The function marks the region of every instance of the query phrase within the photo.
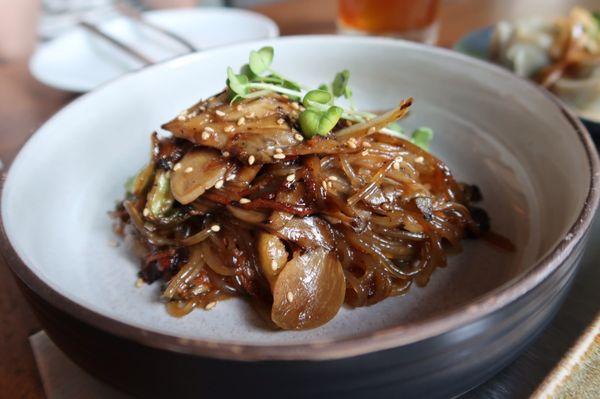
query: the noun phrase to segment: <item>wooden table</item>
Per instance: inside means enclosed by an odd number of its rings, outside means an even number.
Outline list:
[[[19,149],[33,132],[54,113],[77,96],[50,88],[35,81],[27,71],[27,62],[25,60],[0,65],[0,158],[6,166],[13,160]],[[39,325],[28,308],[4,262],[0,258],[0,397],[13,398],[44,398],[43,390],[27,337],[40,329]],[[546,14],[563,12],[573,4],[581,4],[591,8],[600,9],[600,0],[577,1],[573,0],[447,0],[442,3],[440,18],[441,26],[440,45],[450,46],[460,37],[471,30],[489,25],[495,21],[538,13]],[[331,33],[335,31],[336,1],[296,0],[255,7],[256,10],[274,19],[280,27],[282,35],[320,33]],[[557,361],[577,335],[577,328],[565,335],[559,348],[554,347],[550,363]],[[587,307],[595,305],[583,303],[578,306]],[[481,393],[489,392],[481,389]]]

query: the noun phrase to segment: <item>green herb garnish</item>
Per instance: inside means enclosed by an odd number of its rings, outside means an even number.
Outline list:
[[[428,127],[420,127],[412,132],[411,138],[412,142],[423,149],[427,151],[430,143],[434,136],[434,133],[432,129]]]
[[[273,92],[285,95],[296,102],[301,100],[305,108],[299,115],[299,122],[303,134],[308,138],[318,135],[326,136],[331,131],[341,119],[362,123],[377,117],[376,114],[356,110],[352,98],[352,91],[349,86],[350,73],[347,69],[337,73],[331,84],[320,84],[317,89],[308,89],[304,86],[283,76],[272,68],[275,50],[271,47],[264,47],[258,50],[251,50],[249,57],[249,62],[241,67],[240,73],[236,74],[231,67],[227,69],[227,85],[229,89],[232,102],[242,99],[257,98]],[[427,147],[433,135],[432,129],[424,128],[417,129],[410,138],[403,134],[403,130],[396,122],[381,131],[410,140],[423,148]],[[350,102],[350,108],[345,108],[335,103],[336,99],[342,97]]]

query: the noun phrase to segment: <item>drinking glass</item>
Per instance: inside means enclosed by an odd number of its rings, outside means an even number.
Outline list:
[[[438,24],[437,19],[440,0],[338,0],[338,29],[340,33],[347,34],[391,36],[432,44],[436,42],[438,34]]]

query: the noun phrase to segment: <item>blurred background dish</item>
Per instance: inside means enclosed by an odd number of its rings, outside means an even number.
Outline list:
[[[600,15],[596,13],[576,6],[570,12],[563,16],[552,18],[532,17],[511,22],[502,21],[493,26],[474,31],[465,36],[455,45],[455,49],[466,54],[502,65],[522,77],[531,79],[552,92],[577,113],[596,138],[600,133]]]
[[[37,49],[30,61],[30,72],[38,79],[48,85],[68,91],[83,92],[90,90],[129,71],[144,67],[143,63],[101,38],[88,32],[80,26],[71,28]],[[147,11],[143,13],[143,18],[184,38],[200,50],[222,45],[245,41],[276,37],[278,33],[277,25],[271,20],[259,14],[244,10],[227,8],[195,8]],[[184,54],[188,51],[178,43],[132,19],[122,16],[115,17],[97,25],[99,29],[148,57],[155,63]]]

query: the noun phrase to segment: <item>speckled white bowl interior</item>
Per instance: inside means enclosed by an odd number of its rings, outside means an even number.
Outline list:
[[[497,288],[532,267],[560,241],[578,217],[589,189],[590,175],[587,154],[575,130],[553,101],[532,85],[479,62],[444,51],[398,41],[325,37],[297,37],[256,44],[245,44],[203,52],[140,71],[120,79],[74,101],[43,126],[27,144],[11,167],[2,197],[2,214],[8,239],[29,268],[52,289],[98,313],[143,328],[184,337],[263,344],[300,343],[326,338],[347,337],[424,319],[461,306]],[[409,117],[401,123],[407,128],[428,125],[437,133],[431,150],[446,162],[459,180],[479,185],[484,195],[483,207],[490,213],[494,230],[512,239],[518,250],[514,253],[501,252],[480,241],[465,241],[464,253],[452,257],[448,267],[437,270],[427,288],[413,287],[407,296],[388,299],[370,308],[342,309],[332,322],[313,330],[298,332],[275,332],[264,329],[248,304],[241,300],[222,301],[212,311],[196,311],[181,320],[168,316],[159,298],[158,285],[134,288],[139,263],[122,248],[108,245],[115,239],[107,213],[124,194],[123,182],[145,163],[149,154],[149,134],[187,106],[224,88],[226,66],[238,67],[246,61],[249,51],[268,42],[275,47],[275,68],[312,86],[328,80],[339,70],[349,68],[356,102],[360,108],[379,110],[393,106],[402,98],[412,96],[416,99]]]

